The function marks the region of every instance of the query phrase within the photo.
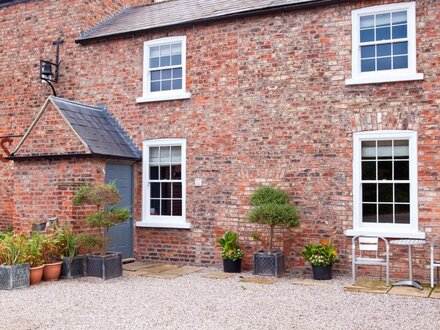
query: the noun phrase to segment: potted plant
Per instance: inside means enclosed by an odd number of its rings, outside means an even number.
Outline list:
[[[58,240],[55,232],[50,232],[45,235],[40,236],[42,237],[41,245],[42,247],[42,254],[44,262],[43,275],[43,281],[57,281],[60,276],[62,264],[61,257],[61,246]]]
[[[332,279],[332,275],[333,265],[338,259],[338,255],[335,247],[331,246],[331,240],[322,240],[316,244],[306,244],[304,249],[301,254],[312,266],[313,275],[313,279],[318,280],[328,280]]]
[[[265,251],[259,251],[254,253],[254,274],[280,276],[285,270],[284,255],[282,251],[274,251],[273,245],[274,237],[274,230],[276,226],[287,228],[297,227],[299,224],[298,214],[295,206],[290,203],[290,199],[287,193],[276,187],[262,186],[255,190],[251,197],[251,203],[253,207],[248,220],[252,223],[264,224],[269,226],[269,232],[268,249]],[[253,237],[261,240],[257,234]]]
[[[111,227],[117,224],[128,220],[130,216],[130,212],[128,208],[124,208],[110,207],[117,204],[121,201],[121,197],[115,185],[113,184],[82,185],[74,196],[74,205],[94,205],[96,208],[96,212],[90,214],[86,219],[87,224],[91,227],[97,229],[99,235],[87,234],[83,234],[81,237],[99,248],[98,254],[89,254],[87,257],[87,275],[107,279],[122,276],[122,257],[121,253],[108,251],[109,240],[108,231]]]
[[[86,260],[85,256],[81,255],[78,255],[78,241],[70,228],[66,225],[57,228],[57,239],[60,245],[61,250],[62,262],[62,266],[61,271],[60,278],[71,278],[80,277],[84,276],[84,267]]]
[[[30,284],[33,285],[39,284],[42,280],[44,267],[44,262],[42,248],[42,242],[43,238],[41,234],[37,232],[32,235],[27,241],[26,250],[26,260],[30,266]]]
[[[22,235],[16,235],[12,233],[4,233],[0,242],[0,289],[9,290],[29,286],[30,275],[29,274],[29,265],[25,259],[25,252],[26,238]]]
[[[223,261],[223,266],[224,272],[231,273],[241,273],[241,262],[243,257],[244,251],[239,247],[238,242],[238,238],[237,234],[231,231],[226,231],[222,238],[217,239],[217,242],[222,248],[221,252]]]

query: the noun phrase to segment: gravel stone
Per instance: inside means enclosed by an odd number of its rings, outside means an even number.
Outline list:
[[[250,273],[235,274],[227,279],[210,279],[205,276],[219,269],[207,269],[174,279],[147,278],[128,274],[122,278],[105,281],[95,278],[64,280],[12,291],[0,291],[0,329],[190,329],[386,329],[440,329],[440,300],[379,294],[351,293],[344,291],[344,285],[350,282],[349,278],[339,278],[324,285],[295,285],[292,277],[279,278],[271,285],[239,282],[240,278],[253,278]]]

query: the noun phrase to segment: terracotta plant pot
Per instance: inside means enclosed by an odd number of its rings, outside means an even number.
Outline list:
[[[31,267],[30,270],[30,285],[35,285],[40,284],[41,280],[42,280],[44,265],[43,266],[35,267]]]
[[[59,278],[61,271],[62,266],[62,262],[60,261],[58,262],[49,264],[45,264],[44,266],[43,277],[44,281],[57,281]]]

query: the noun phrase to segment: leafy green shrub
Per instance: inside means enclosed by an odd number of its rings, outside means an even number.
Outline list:
[[[1,241],[0,246],[0,263],[6,265],[15,265],[27,262],[26,261],[26,248],[27,240],[25,236],[21,234],[17,235],[13,233],[6,233]]]
[[[74,205],[95,205],[97,210],[97,211],[89,215],[86,219],[87,224],[91,227],[98,229],[99,233],[99,238],[91,234],[83,234],[82,239],[90,244],[91,242],[95,242],[95,246],[99,246],[101,255],[106,255],[110,240],[108,236],[108,231],[112,226],[130,219],[130,210],[127,208],[107,208],[121,201],[121,197],[115,185],[113,184],[101,184],[88,185],[84,185],[79,188],[74,197]]]
[[[26,261],[30,264],[30,267],[38,267],[43,265],[44,263],[42,245],[44,238],[39,232],[35,232],[27,241],[25,254],[26,258],[25,256]]]
[[[316,244],[306,244],[304,249],[301,254],[311,265],[316,266],[329,266],[334,264],[338,259],[338,255],[335,247],[331,246],[331,240],[322,240]]]
[[[217,243],[222,247],[222,258],[226,260],[227,259],[234,261],[239,260],[243,258],[244,251],[239,247],[238,240],[238,235],[235,233],[231,231],[226,231],[223,237],[217,239]]]
[[[269,240],[268,249],[271,253],[273,248],[274,228],[278,226],[286,228],[298,227],[299,223],[299,217],[296,208],[290,203],[290,199],[287,193],[278,188],[267,186],[258,187],[251,197],[251,203],[253,207],[251,214],[249,216],[249,220],[251,223],[255,223],[268,225],[270,229],[269,236]]]
[[[78,254],[78,250],[77,243],[75,240],[75,236],[70,228],[66,225],[63,226],[56,229],[56,233],[57,239],[60,245],[60,252],[61,256],[68,258],[72,258],[76,256]]]

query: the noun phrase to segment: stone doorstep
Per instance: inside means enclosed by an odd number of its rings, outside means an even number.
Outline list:
[[[137,261],[134,262],[126,264],[123,265],[123,270],[129,271],[132,272],[139,271],[137,270],[144,269],[154,267],[160,265],[158,264],[148,264],[143,262]]]
[[[432,291],[429,297],[430,298],[436,299],[440,299],[440,286],[438,285],[436,285]]]
[[[181,267],[181,266],[169,264],[157,264],[153,266],[143,269],[142,268],[142,272],[147,273],[151,273],[156,274],[164,272],[170,270],[176,269]]]
[[[432,290],[429,285],[422,285],[423,289],[421,290],[413,287],[403,286],[395,286],[390,289],[388,293],[388,294],[395,295],[408,296],[419,297],[428,298]]]
[[[363,279],[361,280],[357,280],[355,284],[355,285],[350,284],[345,286],[344,289],[349,292],[355,292],[374,293],[385,294],[389,292],[391,288],[391,285],[390,287],[386,287],[385,285],[385,281],[373,280]]]
[[[177,268],[163,271],[161,274],[165,274],[182,275],[187,275],[196,272],[200,271],[204,268],[201,267],[189,266],[184,266]]]

